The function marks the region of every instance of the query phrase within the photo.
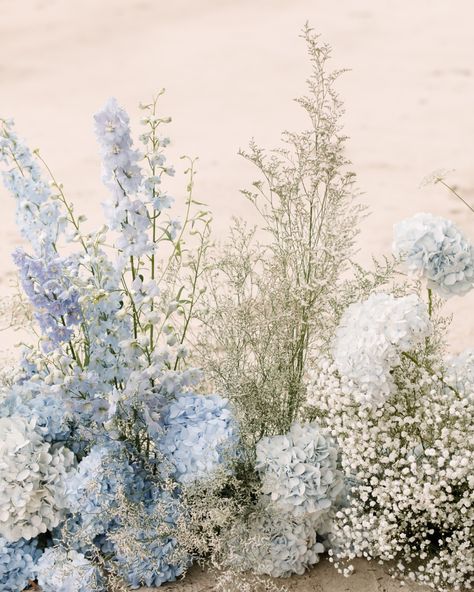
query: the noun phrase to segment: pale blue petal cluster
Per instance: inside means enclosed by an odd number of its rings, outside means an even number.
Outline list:
[[[100,145],[103,162],[103,180],[112,193],[112,199],[106,208],[107,221],[111,229],[118,230],[120,234],[116,243],[117,248],[128,256],[139,256],[149,252],[152,248],[147,231],[151,226],[151,221],[145,204],[138,194],[143,180],[142,172],[138,163],[141,157],[138,151],[134,149],[130,131],[128,114],[117,103],[116,99],[111,98],[100,112],[95,115],[95,121],[96,135]]]
[[[256,469],[260,474],[262,483],[261,491],[277,511],[289,514],[296,518],[307,516],[320,519],[334,504],[343,487],[343,480],[337,468],[337,446],[316,422],[306,424],[294,423],[287,434],[262,438],[256,445]]]
[[[28,542],[22,539],[12,543],[0,536],[0,590],[3,592],[19,592],[27,586],[29,580],[34,577],[34,570],[36,562],[41,553],[37,548],[36,539]]]
[[[164,434],[158,445],[160,451],[172,466],[172,475],[178,482],[189,483],[197,479],[208,477],[215,470],[227,462],[235,451],[237,436],[237,427],[228,400],[218,395],[203,396],[191,393],[186,393],[179,396],[168,405],[163,411],[162,419]]]
[[[149,526],[144,522],[142,530],[127,530],[124,534],[124,541],[132,538],[134,542],[132,549],[138,545],[143,548],[143,553],[132,553],[119,545],[116,545],[114,559],[118,572],[133,590],[142,586],[157,587],[164,583],[176,580],[184,571],[186,561],[177,561],[174,555],[178,542],[174,536],[176,528],[176,519],[180,510],[178,501],[168,493],[155,489],[152,498],[146,509],[150,516],[150,522]],[[157,508],[160,514],[160,526],[169,525],[170,535],[164,535],[157,532],[154,523],[153,514]]]
[[[237,558],[242,549],[247,549],[244,561],[255,573],[275,577],[288,577],[294,574],[302,575],[310,567],[318,563],[325,550],[323,545],[318,538],[317,525],[312,517],[308,516],[302,519],[296,519],[286,514],[270,510],[251,517],[249,523],[241,534],[242,540],[237,542],[236,552]]]
[[[390,294],[378,293],[372,295],[364,301],[351,304],[345,311],[338,326],[333,343],[333,355],[335,364],[340,374],[355,383],[354,396],[360,404],[378,405],[383,404],[391,394],[393,389],[393,381],[391,375],[391,369],[399,363],[401,352],[412,350],[420,342],[431,333],[431,325],[427,308],[417,296],[413,295],[397,298]]]
[[[73,550],[69,550],[59,547],[53,547],[45,550],[38,562],[36,569],[37,580],[41,588],[42,592],[105,592],[106,589],[105,584],[98,569],[83,554]]]
[[[35,428],[35,420],[25,418],[19,415],[8,417],[0,417],[0,501],[0,535],[13,542],[21,538],[30,539],[57,526],[65,514],[66,503],[65,492],[65,482],[75,463],[74,455],[69,449],[59,444],[51,444],[45,441],[42,436]]]
[[[65,225],[65,220],[61,215],[60,208],[57,201],[53,201],[49,185],[42,177],[40,169],[37,162],[28,148],[18,137],[13,128],[13,122],[0,120],[0,161],[6,165],[7,169],[2,175],[5,187],[11,192],[15,199],[17,208],[16,210],[17,224],[24,238],[31,243],[36,255],[53,254],[55,244]]]
[[[427,280],[428,286],[446,298],[456,295],[464,295],[474,287],[474,248],[452,221],[426,213],[420,213],[395,225],[393,248],[395,256],[402,258],[408,271]]]
[[[36,431],[40,434],[45,441],[52,442],[66,441],[70,435],[72,416],[67,410],[61,395],[58,391],[41,381],[28,380],[21,383],[14,384],[6,393],[0,395],[0,417],[8,417],[14,415],[19,415],[27,419],[34,418]]]
[[[44,336],[48,338],[50,348],[70,340],[73,334],[73,328],[82,321],[82,312],[79,303],[79,293],[68,278],[65,262],[57,258],[35,258],[28,256],[23,250],[16,250],[12,256],[19,270],[22,286],[33,307],[35,317]]]
[[[130,490],[134,483],[134,470],[125,459],[123,446],[116,442],[95,445],[88,455],[84,457],[78,465],[76,471],[71,474],[66,483],[68,509],[81,520],[81,532],[84,539],[92,540],[98,535],[106,533],[114,519],[114,509],[117,503],[117,497],[120,492],[125,493]]]

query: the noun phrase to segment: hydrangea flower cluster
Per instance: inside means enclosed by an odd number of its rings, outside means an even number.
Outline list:
[[[256,445],[256,469],[260,472],[262,481],[262,493],[270,499],[270,503],[281,512],[299,518],[310,515],[314,519],[322,517],[335,502],[342,488],[342,480],[337,467],[337,449],[331,438],[327,436],[317,423],[293,424],[289,432],[282,436],[263,437]]]
[[[0,417],[21,416],[28,420],[33,416],[35,420],[35,431],[39,433],[46,442],[61,442],[66,440],[70,437],[72,416],[66,409],[59,393],[55,388],[38,381],[26,380],[17,383],[0,395]]]
[[[171,471],[174,478],[181,483],[189,483],[195,480],[207,477],[233,455],[237,438],[237,428],[228,401],[218,395],[203,396],[187,393],[180,396],[164,408],[162,416],[164,434],[158,445],[161,452],[172,465]]]
[[[252,514],[249,520],[232,541],[230,554],[236,565],[241,564],[244,570],[250,569],[256,574],[274,577],[288,577],[294,574],[302,575],[308,568],[318,563],[320,557],[325,551],[324,545],[318,540],[317,526],[310,515],[300,520],[271,509],[266,508]]]
[[[13,542],[23,538],[28,540],[58,525],[65,513],[66,504],[65,493],[65,482],[74,465],[74,454],[62,445],[46,443],[35,429],[35,421],[14,415],[0,418],[0,432],[2,436],[0,443],[0,535]]]
[[[12,543],[8,541],[4,538],[0,536],[0,586],[3,592],[17,592],[23,590],[27,586],[29,578],[33,577],[36,562],[41,553],[37,548],[35,540],[28,542],[22,539]]]
[[[441,295],[448,298],[454,295],[463,295],[472,289],[474,285],[474,247],[464,236],[460,230],[449,220],[426,213],[420,213],[395,225],[393,249],[395,256],[402,258],[408,271],[427,280],[428,287],[436,291]]]
[[[176,522],[181,511],[178,500],[168,492],[155,488],[150,493],[150,499],[142,514],[139,514],[139,526],[126,527],[125,531],[119,529],[116,534],[112,536],[114,560],[118,573],[133,590],[143,585],[157,587],[166,582],[175,581],[183,572],[190,560],[189,556],[180,552],[177,537],[177,529]]]
[[[94,446],[88,455],[84,457],[78,465],[77,470],[71,473],[66,483],[68,510],[80,519],[80,527],[77,538],[91,541],[97,536],[107,533],[114,518],[114,507],[116,507],[118,493],[125,493],[133,487],[134,475],[132,467],[127,463],[123,447],[114,442],[106,444]]]
[[[399,364],[401,353],[414,349],[432,330],[427,308],[416,295],[412,295],[396,298],[390,294],[378,293],[372,295],[365,301],[351,304],[343,314],[333,342],[333,355],[337,369],[341,375],[353,381],[356,386],[353,390],[354,399],[363,405],[382,404],[391,396],[394,387],[391,372],[394,366]]]
[[[38,582],[43,592],[105,592],[106,589],[98,568],[81,553],[74,550],[67,550],[60,547],[47,548],[37,563],[36,572]]]

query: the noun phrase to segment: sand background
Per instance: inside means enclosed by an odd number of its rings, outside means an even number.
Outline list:
[[[390,250],[392,224],[421,210],[451,217],[474,239],[474,215],[439,186],[419,188],[422,179],[437,168],[455,169],[450,178],[469,202],[474,203],[473,139],[474,135],[474,38],[472,30],[474,6],[470,0],[357,0],[172,0],[0,0],[0,116],[16,118],[18,131],[42,152],[79,212],[85,213],[94,225],[103,220],[100,204],[105,197],[91,116],[113,94],[138,123],[138,104],[164,86],[163,113],[172,115],[170,159],[177,164],[177,183],[172,187],[179,206],[182,202],[184,183],[179,155],[200,156],[195,196],[209,204],[214,212],[216,234],[224,238],[231,214],[251,218],[253,213],[238,191],[253,181],[253,169],[236,154],[253,135],[261,145],[275,146],[281,130],[302,127],[302,114],[291,99],[304,92],[304,81],[309,71],[304,44],[297,36],[306,19],[333,46],[334,66],[351,68],[338,85],[346,106],[345,131],[351,138],[347,148],[361,189],[373,215],[364,222],[360,239],[361,261]],[[341,581],[324,563],[307,576],[290,581],[291,590],[337,592],[344,590],[391,592],[399,587],[381,576],[381,571],[361,563],[354,579]],[[9,253],[21,242],[14,224],[14,203],[1,188],[0,193],[0,295],[9,295],[14,270]],[[455,352],[474,343],[474,324],[471,313],[474,301],[474,295],[450,301],[448,309],[456,314],[451,331],[451,349]],[[210,579],[199,574],[172,588],[178,590],[212,590]],[[5,331],[0,340],[0,349],[10,348],[19,336]]]

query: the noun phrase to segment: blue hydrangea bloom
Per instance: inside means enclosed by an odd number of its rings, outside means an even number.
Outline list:
[[[83,554],[73,550],[67,550],[60,547],[54,547],[46,550],[38,561],[36,571],[38,582],[43,592],[105,592],[105,585],[98,570]]]
[[[197,479],[208,477],[210,473],[225,463],[229,455],[234,453],[237,440],[237,427],[228,400],[217,395],[206,396],[186,393],[179,396],[164,408],[162,420],[164,431],[164,435],[158,443],[158,447],[171,466],[171,474],[178,482],[189,483]]]
[[[145,511],[150,517],[148,529],[144,520],[144,528],[139,531],[127,528],[122,536],[117,536],[117,542],[115,546],[115,561],[118,571],[131,588],[138,588],[142,586],[158,587],[167,582],[173,581],[183,573],[185,567],[189,562],[189,556],[182,557],[177,551],[177,540],[173,537],[173,532],[176,527],[176,520],[180,509],[178,501],[169,493],[154,488]],[[163,534],[163,527],[165,531],[169,524],[169,534]],[[136,552],[136,548],[143,549],[143,553]],[[132,545],[126,544],[130,539],[134,541]],[[158,527],[156,515],[160,517]],[[125,544],[121,545],[122,540]]]
[[[395,225],[393,249],[395,255],[402,258],[407,269],[420,277],[426,278],[429,287],[445,297],[465,294],[474,287],[474,246],[466,239],[458,228],[449,220],[426,213],[420,213]]]
[[[309,515],[315,518],[322,517],[335,502],[343,487],[342,475],[337,469],[337,446],[316,422],[304,424],[294,423],[287,434],[261,438],[256,447],[256,468],[262,477],[262,492],[276,509],[299,518]]]
[[[106,533],[114,517],[114,509],[117,503],[116,499],[118,492],[133,489],[135,472],[124,456],[123,448],[119,443],[110,442],[105,444],[99,444],[93,447],[88,455],[82,459],[77,468],[66,483],[69,509],[73,514],[79,516],[81,520],[81,530],[84,537],[91,540],[98,535]]]
[[[18,267],[22,286],[34,309],[34,314],[42,332],[49,340],[53,347],[70,340],[73,334],[73,327],[81,322],[82,316],[81,308],[79,304],[79,294],[67,276],[65,261],[58,258],[49,259],[29,257],[23,250],[16,250],[13,255],[14,261]]]
[[[37,548],[36,539],[27,542],[23,538],[13,543],[9,542],[0,536],[0,589],[3,592],[19,592],[25,588],[29,580],[35,579],[35,563],[41,553]]]

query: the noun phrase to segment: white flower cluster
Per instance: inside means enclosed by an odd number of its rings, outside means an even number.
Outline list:
[[[459,394],[435,374],[404,359],[403,365],[396,370],[397,390],[385,405],[374,408],[354,404],[354,386],[348,378],[338,376],[336,365],[327,360],[320,363],[310,390],[311,401],[325,417],[325,422],[340,447],[343,471],[350,487],[347,501],[336,514],[332,533],[333,559],[339,568],[356,557],[395,561],[396,568],[403,578],[432,586],[436,590],[470,588],[474,583],[474,477],[472,470],[474,460],[473,399]]]
[[[458,228],[449,220],[426,213],[420,213],[395,225],[393,249],[395,256],[403,258],[407,270],[419,277],[424,277],[428,283],[428,287],[433,289],[443,296],[463,295],[474,287],[474,247],[464,236]]]
[[[74,464],[74,454],[62,445],[46,443],[35,429],[35,422],[20,416],[0,417],[0,432],[3,436],[0,440],[0,535],[10,541],[16,541],[23,537],[28,540],[58,525],[65,512],[65,481]]]
[[[415,294],[399,298],[384,293],[372,294],[366,301],[351,304],[343,314],[333,342],[333,356],[338,372],[343,376],[351,380],[357,388],[352,389],[354,397],[360,404],[383,404],[393,391],[392,368],[399,364],[401,352],[412,350],[417,344],[430,334],[431,325],[426,307]]]
[[[256,469],[260,472],[262,481],[262,493],[269,498],[271,504],[281,512],[292,515],[296,518],[309,515],[315,518],[322,516],[331,507],[342,488],[342,479],[337,469],[337,449],[332,439],[325,434],[315,422],[306,424],[294,423],[287,434],[280,436],[264,437],[258,443],[256,449]]]

